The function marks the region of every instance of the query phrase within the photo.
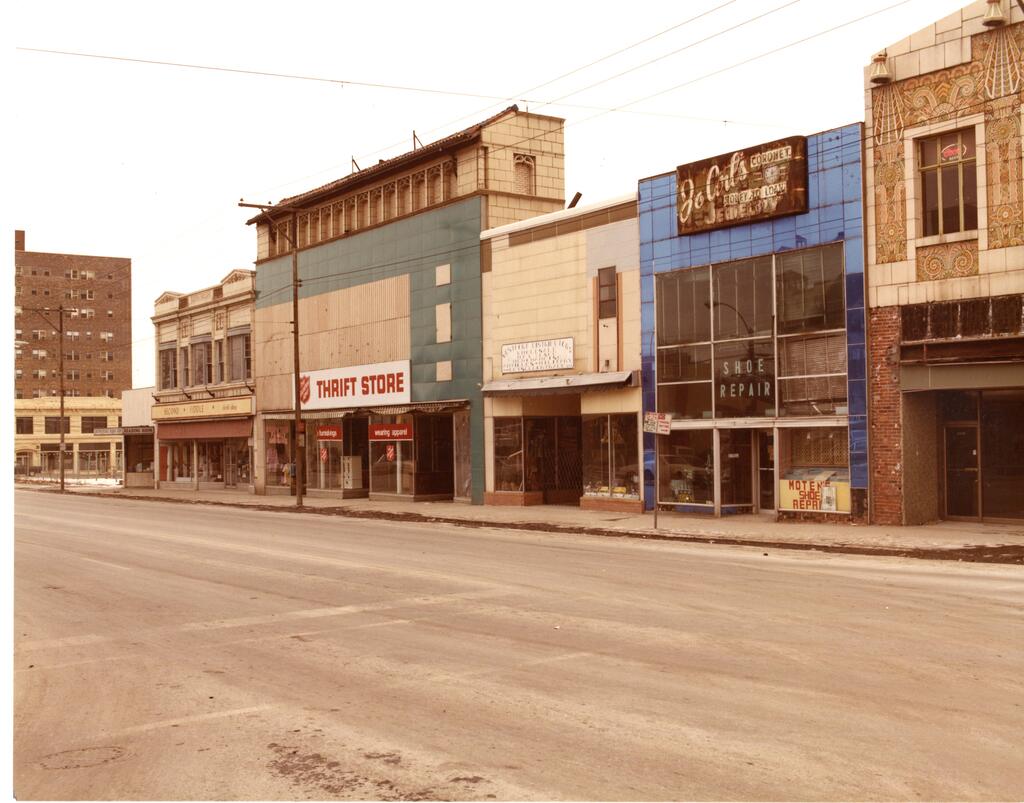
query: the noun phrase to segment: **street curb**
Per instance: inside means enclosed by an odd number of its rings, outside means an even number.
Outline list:
[[[831,544],[779,541],[766,541],[725,536],[712,536],[684,533],[671,535],[649,531],[619,530],[597,527],[551,524],[540,522],[499,522],[406,512],[372,511],[341,507],[292,507],[148,496],[106,492],[72,491],[73,495],[181,504],[204,505],[282,513],[297,513],[399,522],[437,523],[474,529],[496,529],[660,541],[754,547],[853,555],[1000,564],[1024,565],[1024,545],[984,545],[964,547],[936,548],[867,547],[850,544]],[[31,489],[47,493],[61,493],[54,489]]]

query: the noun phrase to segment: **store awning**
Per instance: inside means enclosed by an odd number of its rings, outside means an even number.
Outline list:
[[[252,433],[252,417],[247,417],[240,419],[214,420],[164,423],[160,422],[157,426],[157,439],[162,440],[183,440],[206,439],[235,438],[249,438]]]
[[[639,386],[638,371],[619,371],[581,374],[562,376],[552,376],[522,379],[496,380],[484,384],[482,390],[485,395],[524,395],[570,393]]]
[[[430,413],[445,412],[468,408],[469,404],[467,400],[460,399],[437,402],[425,402],[396,405],[391,405],[325,410],[303,411],[301,415],[302,420],[337,419],[348,415],[361,414],[395,415],[413,412]],[[263,414],[264,420],[294,420],[294,412],[277,411]]]

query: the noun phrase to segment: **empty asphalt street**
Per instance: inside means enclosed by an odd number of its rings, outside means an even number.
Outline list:
[[[1024,570],[1019,566],[868,557],[389,522],[16,490],[15,496],[14,793],[18,799],[252,799],[515,800],[1024,799],[1024,616]]]

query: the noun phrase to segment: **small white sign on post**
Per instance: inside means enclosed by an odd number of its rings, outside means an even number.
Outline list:
[[[643,422],[643,432],[664,435],[670,434],[672,418],[671,414],[650,412],[645,412]]]

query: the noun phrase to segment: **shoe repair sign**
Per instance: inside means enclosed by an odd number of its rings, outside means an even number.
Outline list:
[[[305,372],[300,375],[300,398],[302,410],[312,410],[359,407],[394,404],[408,404],[411,400],[411,385],[410,360],[352,366]]]

